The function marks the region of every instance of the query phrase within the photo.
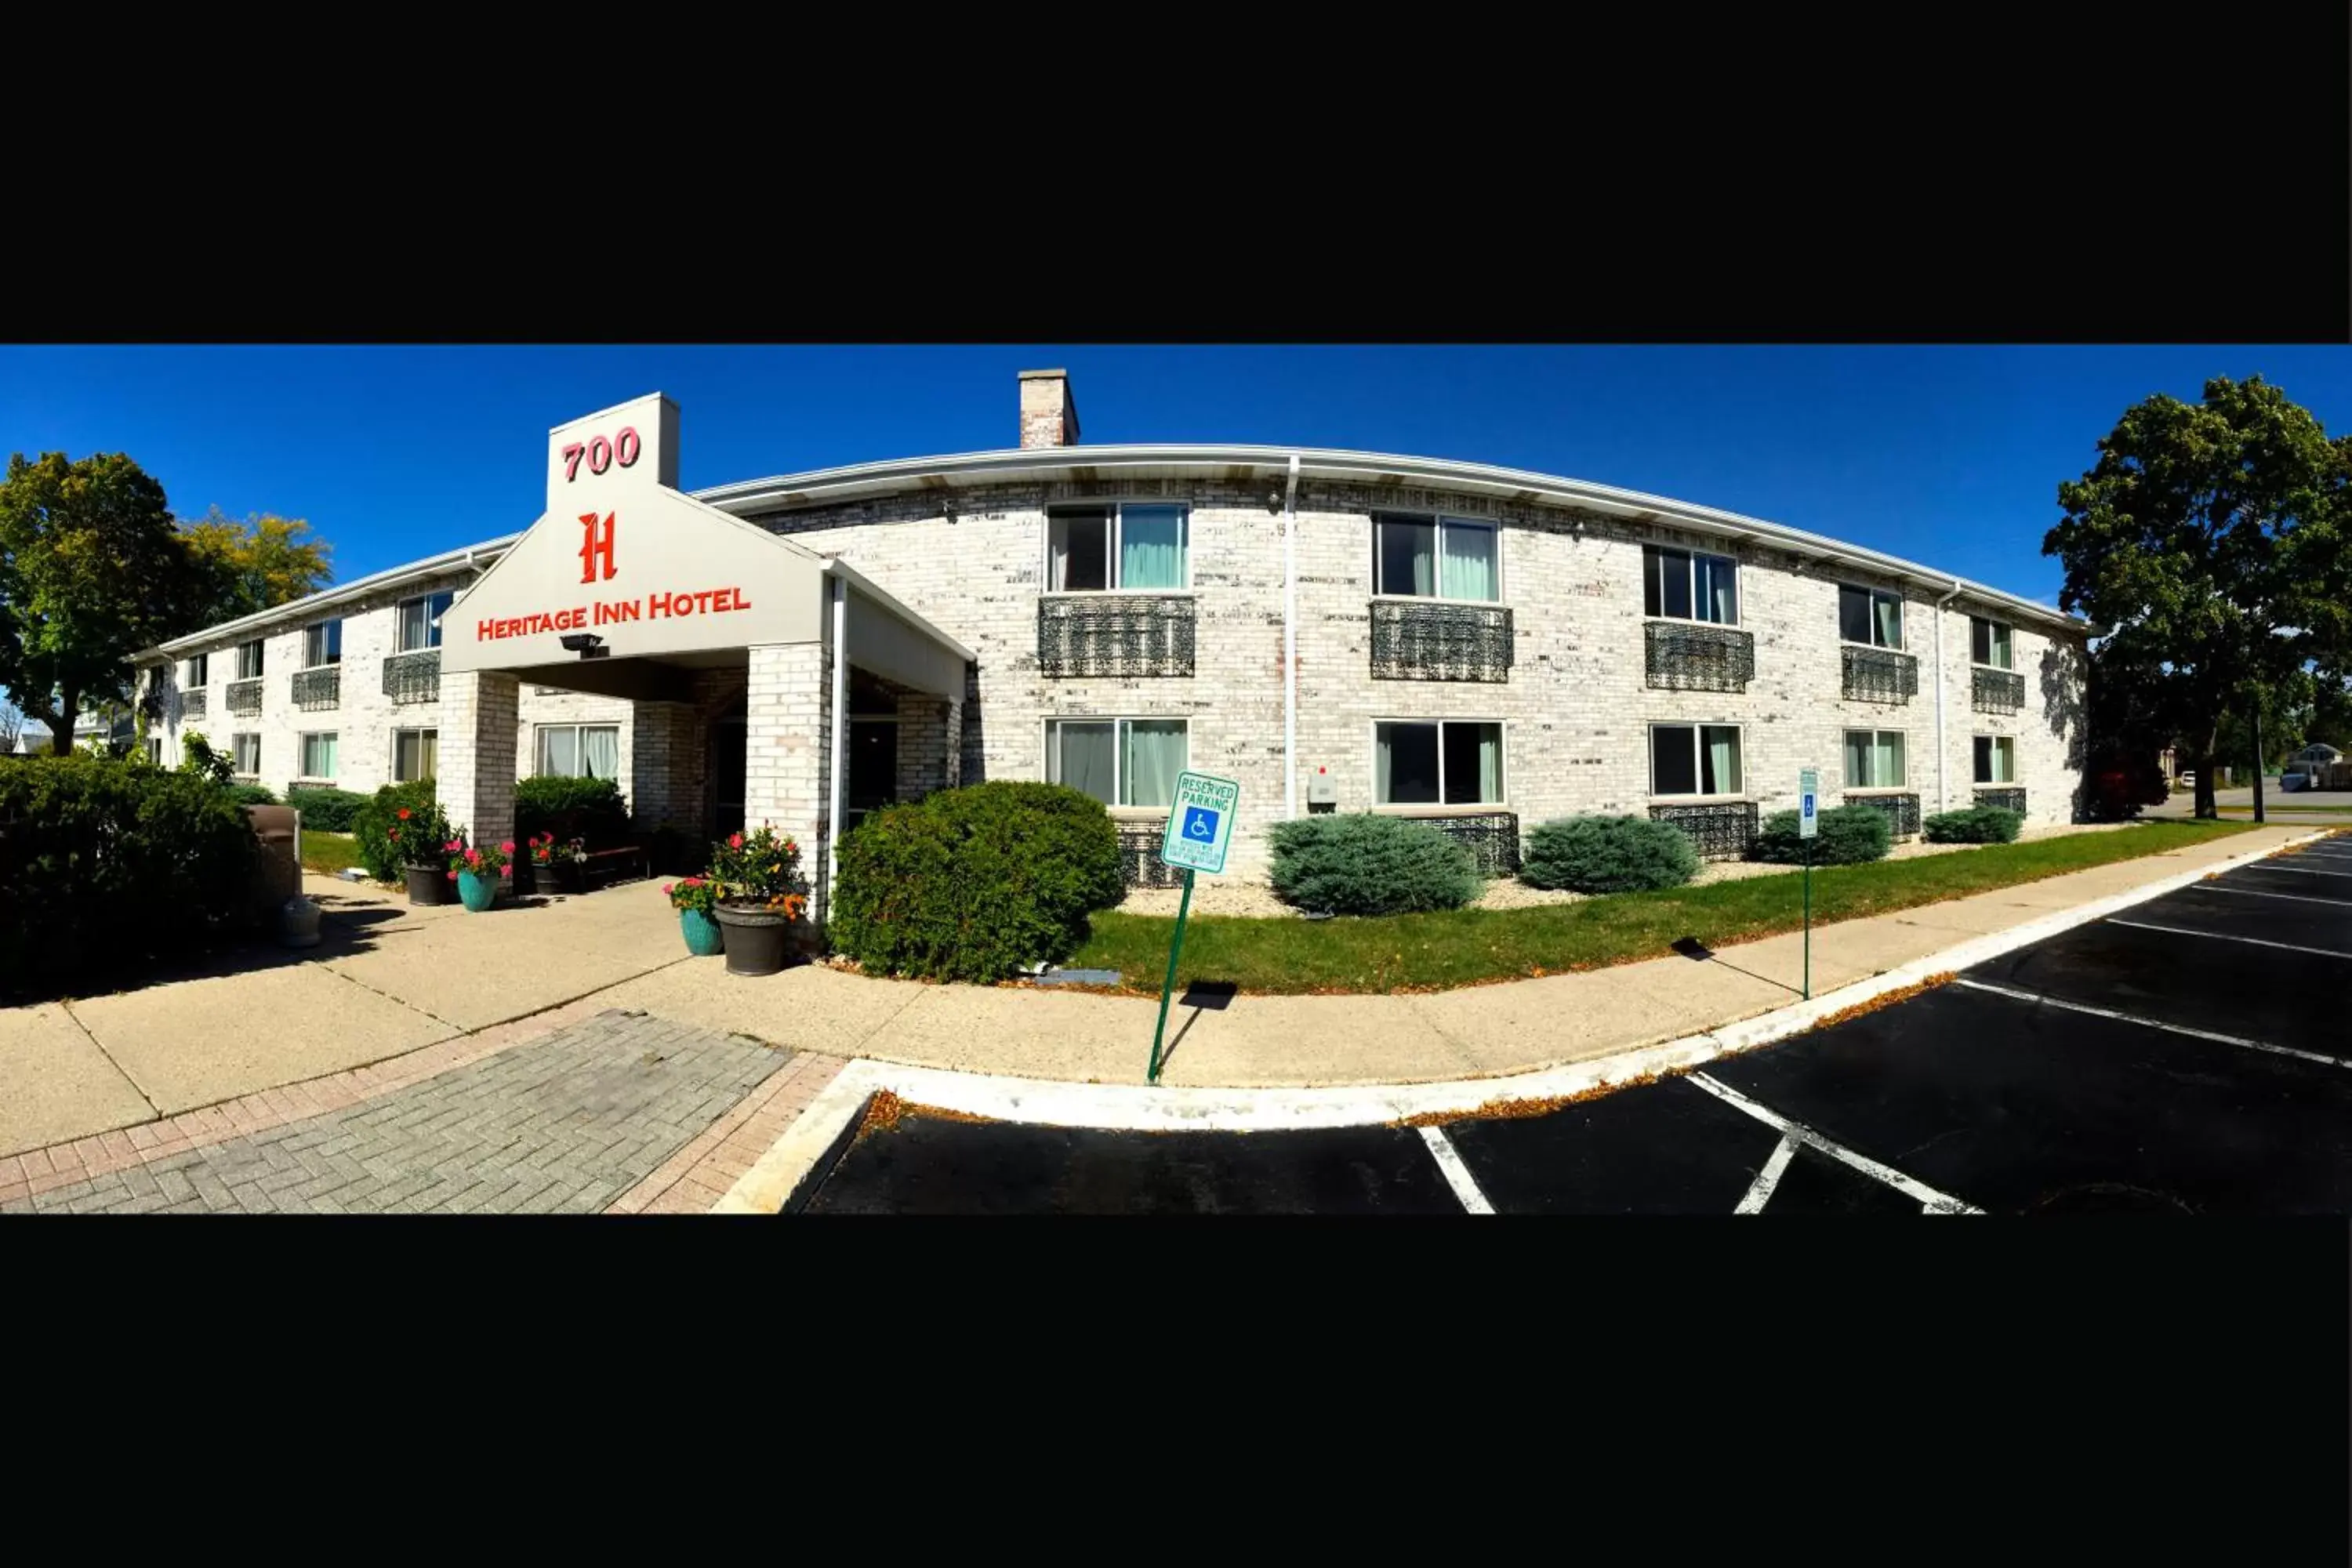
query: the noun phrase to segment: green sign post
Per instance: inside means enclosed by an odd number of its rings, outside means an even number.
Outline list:
[[[1180,773],[1160,856],[1165,865],[1183,870],[1182,892],[1161,994],[1147,1080],[1156,1084],[1160,1072],[1165,1026],[1188,921],[1195,872],[1204,870],[1214,876],[1223,872],[1238,802],[1238,783],[1187,771]]]
[[[1800,777],[1799,832],[1803,847],[1803,998],[1810,1000],[1810,875],[1811,841],[1817,836],[1818,799],[1818,770],[1802,769]]]

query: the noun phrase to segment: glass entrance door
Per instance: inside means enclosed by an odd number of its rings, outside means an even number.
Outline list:
[[[896,721],[852,718],[848,725],[849,766],[845,783],[845,831],[856,826],[867,813],[897,798],[898,724]]]
[[[743,718],[714,719],[709,727],[709,752],[707,771],[711,795],[709,819],[712,837],[721,839],[744,828],[747,766],[747,723]]]

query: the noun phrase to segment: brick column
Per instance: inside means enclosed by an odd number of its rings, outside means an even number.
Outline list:
[[[761,647],[749,648],[745,816],[748,828],[769,823],[800,845],[802,871],[812,886],[812,917],[821,925],[825,916],[824,849],[829,831],[826,769],[831,738],[831,666],[829,650],[821,641]]]
[[[963,701],[960,699],[950,699],[946,701],[942,729],[945,749],[941,771],[941,788],[958,788],[962,784],[961,764],[963,736]]]
[[[898,714],[894,798],[903,802],[916,800],[931,792],[947,786],[953,777],[949,766],[950,751],[949,738],[950,705],[939,698],[919,692],[898,695],[895,703]],[[952,720],[960,724],[960,712]]]
[[[632,813],[647,829],[671,825],[701,832],[703,749],[698,711],[690,704],[659,701],[639,701],[634,704],[629,725],[632,738],[629,801]]]
[[[467,829],[475,845],[500,843],[513,837],[517,752],[519,683],[513,676],[494,672],[473,672],[441,676],[436,795],[453,827]]]

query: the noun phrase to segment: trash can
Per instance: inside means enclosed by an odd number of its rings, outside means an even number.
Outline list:
[[[299,810],[285,805],[253,805],[244,808],[260,843],[255,875],[251,903],[257,921],[273,921],[287,900],[301,894],[301,880],[299,856]]]

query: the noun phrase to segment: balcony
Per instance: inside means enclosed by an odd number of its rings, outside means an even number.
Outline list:
[[[340,704],[340,665],[297,671],[291,678],[291,695],[297,708],[306,711],[334,708]]]
[[[2021,787],[1979,787],[1974,790],[1974,802],[1976,805],[2002,807],[2023,814],[2026,810],[2026,791]]]
[[[1160,853],[1166,832],[1165,818],[1148,820],[1120,819],[1115,822],[1119,844],[1123,883],[1129,888],[1172,888],[1181,885],[1181,873],[1163,863]]]
[[[263,704],[263,679],[258,678],[230,682],[226,688],[226,709],[230,715],[251,716],[261,714]]]
[[[1743,692],[1755,673],[1753,635],[1737,628],[1676,622],[1653,621],[1645,623],[1647,685],[1666,689]]]
[[[1194,672],[1196,605],[1191,595],[1117,593],[1042,595],[1038,603],[1038,662],[1040,674],[1051,678],[1131,678],[1191,677]]]
[[[183,722],[206,718],[207,710],[207,693],[205,689],[182,691],[180,698],[180,716]]]
[[[1880,812],[1888,818],[1890,835],[1895,837],[1916,837],[1921,830],[1921,802],[1916,794],[1875,794],[1863,795],[1848,793],[1843,797],[1843,805],[1867,807]]]
[[[1974,712],[2012,715],[2021,710],[2024,698],[2024,681],[2021,674],[1978,667],[1971,671],[1971,706]]]
[[[441,651],[436,648],[386,656],[382,664],[383,692],[396,704],[437,701]]]
[[[1375,679],[1443,680],[1495,683],[1508,682],[1515,647],[1513,611],[1507,607],[1376,599],[1370,602],[1370,675]]]
[[[1915,657],[1894,650],[1845,646],[1842,647],[1842,696],[1846,700],[1906,705],[1918,691],[1917,665]]]
[[[1420,818],[1470,852],[1481,876],[1492,879],[1517,875],[1520,866],[1520,838],[1517,816],[1514,813],[1499,811],[1472,815],[1434,816]]]
[[[1744,858],[1758,834],[1758,808],[1753,802],[1652,805],[1649,814],[1653,819],[1673,823],[1691,837],[1703,859],[1736,859]]]

